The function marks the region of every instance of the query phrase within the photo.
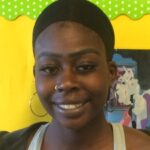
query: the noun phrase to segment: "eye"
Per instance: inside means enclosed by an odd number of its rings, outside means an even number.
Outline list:
[[[96,66],[95,64],[85,63],[87,64],[83,64],[77,65],[76,70],[80,73],[87,73],[92,71],[95,70]]]
[[[45,75],[50,75],[54,76],[55,75],[60,71],[60,67],[59,67],[55,65],[46,65],[48,66],[44,66],[40,67],[39,71],[40,69],[40,72],[47,74]]]

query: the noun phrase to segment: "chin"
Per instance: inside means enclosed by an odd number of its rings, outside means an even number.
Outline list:
[[[85,129],[89,127],[93,126],[93,122],[97,124],[102,119],[101,117],[101,113],[100,109],[98,109],[92,110],[94,109],[90,107],[92,106],[88,104],[83,107],[85,108],[78,111],[54,111],[52,112],[56,112],[52,114],[53,119],[54,118],[53,122],[54,121],[56,126],[61,128],[65,128],[75,130],[80,130],[84,128]]]
[[[71,130],[77,131],[82,129],[85,128],[86,124],[82,124],[74,123],[68,123],[64,124],[61,124],[63,127]]]
[[[77,118],[71,119],[73,118],[69,119],[65,119],[57,121],[58,124],[59,122],[59,126],[61,126],[63,128],[74,130],[76,131],[81,130],[84,128],[84,129],[89,126],[91,126],[91,125],[93,121],[94,120],[90,117],[91,118]]]

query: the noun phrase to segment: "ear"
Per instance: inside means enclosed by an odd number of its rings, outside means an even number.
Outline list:
[[[115,62],[111,61],[109,61],[108,64],[110,77],[110,83],[112,84],[117,78],[117,66]]]

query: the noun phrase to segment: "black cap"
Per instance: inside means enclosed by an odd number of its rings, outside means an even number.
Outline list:
[[[114,32],[111,24],[110,21],[103,11],[97,7],[97,6],[90,2],[86,0],[58,0],[60,1],[56,1],[48,6],[49,7],[45,8],[38,18],[35,24],[33,32],[33,48],[36,40],[36,39],[42,31],[50,25],[56,22],[63,21],[73,21],[81,24],[95,31],[102,39],[105,45],[108,59],[112,59],[112,55],[114,47]]]

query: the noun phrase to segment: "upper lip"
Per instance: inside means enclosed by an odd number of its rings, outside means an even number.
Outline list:
[[[91,101],[90,100],[89,96],[85,93],[81,93],[79,94],[71,93],[73,94],[61,95],[56,95],[53,97],[51,102],[54,104],[59,105],[65,105],[69,104],[67,105],[72,104],[72,105],[75,104],[73,105],[78,104],[83,104],[87,102],[87,101]]]
[[[80,101],[76,102],[78,101],[74,101],[64,100],[67,102],[62,101],[64,102],[52,102],[53,104],[60,105],[70,105],[83,104],[87,102],[88,102],[88,100],[82,101]]]

